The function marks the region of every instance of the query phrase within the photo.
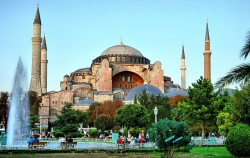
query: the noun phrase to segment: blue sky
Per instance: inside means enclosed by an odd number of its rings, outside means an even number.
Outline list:
[[[180,70],[182,45],[184,42],[186,61],[186,68],[187,86],[191,86],[203,73],[204,58],[203,55],[206,23],[208,19],[212,55],[211,60],[212,67],[211,72],[212,82],[214,83],[233,67],[247,61],[239,58],[239,52],[244,44],[247,31],[250,30],[250,0],[214,0],[210,1],[190,0],[156,0],[152,1],[142,0],[74,0],[70,1],[62,0],[42,0],[38,1],[30,0],[0,0],[0,91],[11,91],[15,72],[19,56],[21,57],[27,68],[28,75],[30,76],[31,68],[32,46],[31,39],[33,35],[33,23],[38,2],[42,24],[42,37],[45,32],[48,51],[48,91],[55,90],[60,90],[60,82],[65,74],[69,74],[79,68],[90,67],[92,60],[99,56],[103,51],[109,47],[119,44],[121,36],[124,44],[135,48],[138,50],[153,63],[156,61],[161,61],[165,76],[170,76],[175,83],[181,83]],[[229,87],[234,88],[235,84]]]

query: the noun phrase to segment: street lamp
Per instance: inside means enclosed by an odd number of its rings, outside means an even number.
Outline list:
[[[41,133],[42,135],[42,129],[41,131],[42,123],[42,115],[40,115],[40,141],[42,137]]]
[[[155,119],[155,123],[157,123],[157,118],[158,110],[156,106],[154,109]]]

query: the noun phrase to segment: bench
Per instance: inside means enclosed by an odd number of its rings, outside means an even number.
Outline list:
[[[61,142],[61,144],[60,144],[62,148],[69,149],[74,149],[76,147],[77,143],[78,142]]]
[[[40,150],[38,149],[44,149],[44,148],[47,144],[47,142],[29,142],[28,147],[29,149],[38,150],[36,149]]]

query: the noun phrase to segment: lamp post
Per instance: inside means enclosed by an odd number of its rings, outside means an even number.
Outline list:
[[[157,118],[158,110],[156,106],[154,109],[155,119],[155,123],[157,123]]]
[[[42,137],[41,133],[42,135],[42,129],[41,131],[42,127],[42,115],[40,115],[40,141]]]

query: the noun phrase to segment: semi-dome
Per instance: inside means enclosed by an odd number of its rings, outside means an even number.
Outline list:
[[[85,99],[83,100],[81,100],[76,103],[76,105],[81,106],[88,106],[93,103],[95,102],[93,100]]]
[[[78,69],[74,72],[90,72],[92,70],[90,69],[92,68],[89,67],[85,68]]]
[[[117,46],[113,46],[107,49],[103,52],[102,53],[100,56],[109,55],[129,55],[138,56],[142,56],[143,58],[143,55],[136,49],[132,47],[125,45],[115,45]]]
[[[138,86],[137,86],[130,91],[125,98],[126,101],[130,101],[135,99],[134,98],[135,94],[137,94],[137,96],[145,89],[147,94],[149,95],[153,95],[152,94],[156,96],[164,96],[162,92],[156,87],[152,85],[148,84],[142,84]]]
[[[187,91],[183,90],[174,90],[172,91],[171,91],[165,94],[166,96],[170,98],[171,97],[173,97],[177,95],[185,96],[189,96],[188,95]]]

